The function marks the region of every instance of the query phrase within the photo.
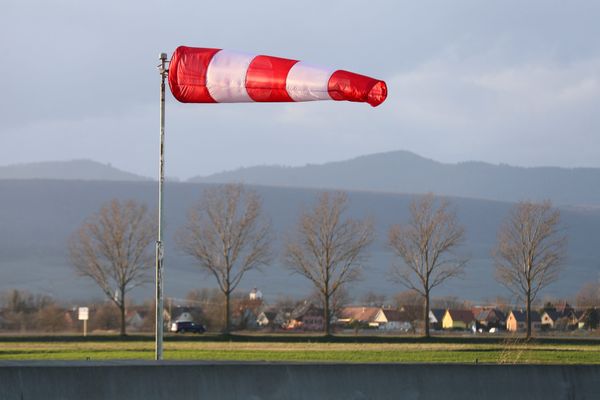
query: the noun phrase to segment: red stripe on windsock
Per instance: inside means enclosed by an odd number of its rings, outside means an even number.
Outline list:
[[[168,78],[171,91],[175,98],[181,102],[188,103],[213,103],[217,102],[211,96],[206,86],[206,72],[210,62],[213,57],[221,49],[201,48],[196,48],[181,46],[175,50],[170,62]]]
[[[289,95],[286,89],[286,81],[288,73],[294,64],[299,61],[275,57],[260,55],[253,59],[248,68],[246,78],[246,86],[247,92],[251,99],[257,102],[289,102],[294,101]]]
[[[342,70],[337,70],[331,76],[328,83],[328,90],[332,99],[340,101],[343,100],[355,102],[366,102],[375,107],[382,103],[387,98],[387,87],[384,81],[378,80],[362,75]]]

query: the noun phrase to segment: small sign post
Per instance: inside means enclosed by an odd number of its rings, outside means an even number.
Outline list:
[[[88,307],[79,307],[78,312],[78,318],[79,320],[83,320],[83,337],[87,336],[87,321],[89,317],[89,311]]]

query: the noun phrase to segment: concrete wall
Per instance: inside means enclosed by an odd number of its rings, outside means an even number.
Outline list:
[[[264,363],[138,362],[125,361],[121,362],[0,362],[0,400],[59,399],[63,400],[78,399],[144,400],[165,399],[246,399],[250,400],[269,399],[341,399],[348,400],[371,399],[519,399],[600,399],[600,366],[474,365],[404,364],[312,364]]]

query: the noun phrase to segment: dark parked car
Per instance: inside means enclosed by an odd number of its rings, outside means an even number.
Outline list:
[[[206,330],[203,325],[188,321],[177,321],[172,323],[171,328],[171,332],[182,333],[190,332],[192,333],[196,333],[200,334],[205,332]]]

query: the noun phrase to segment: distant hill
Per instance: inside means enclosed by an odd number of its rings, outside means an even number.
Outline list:
[[[91,160],[74,160],[72,161],[56,161],[20,164],[5,166],[0,166],[0,179],[10,179],[14,180],[29,179],[79,180],[125,181],[140,181],[149,180],[149,178],[144,177],[120,170],[109,165],[102,164]]]
[[[67,258],[67,239],[90,214],[96,212],[103,203],[113,198],[138,200],[149,205],[150,209],[156,207],[156,182],[67,181],[53,180],[0,180],[0,293],[14,287],[48,294],[64,299],[102,299],[103,295],[94,284],[76,275]],[[495,244],[497,230],[512,204],[485,200],[452,198],[461,222],[466,227],[467,239],[462,252],[471,256],[465,279],[449,282],[435,291],[434,296],[453,295],[477,301],[485,301],[507,292],[494,279],[490,251]],[[272,265],[259,272],[250,272],[240,287],[241,292],[258,286],[270,302],[281,296],[308,296],[312,290],[308,282],[297,275],[293,275],[281,265],[281,238],[295,226],[300,212],[312,206],[319,189],[256,187],[263,200],[265,211],[271,220],[276,234],[274,245],[277,255]],[[368,291],[390,296],[404,289],[390,281],[388,271],[393,258],[385,243],[390,224],[407,220],[409,203],[413,195],[357,191],[349,193],[349,215],[355,217],[372,216],[376,224],[376,242],[372,245],[369,266],[362,280],[352,287],[349,295],[358,299]],[[181,298],[192,288],[217,287],[213,278],[200,272],[194,261],[180,251],[174,241],[175,231],[185,223],[187,210],[198,201],[205,184],[167,182],[165,189],[165,241],[166,245],[165,274],[165,296]],[[573,296],[583,284],[598,277],[598,248],[597,231],[600,224],[600,210],[569,208],[563,209],[562,217],[569,239],[568,265],[560,280],[541,295]],[[133,292],[138,301],[152,298],[153,290],[151,284]]]
[[[539,167],[527,168],[504,165],[496,165],[480,162],[467,162],[455,164],[440,163],[405,151],[397,151],[363,156],[344,161],[299,167],[259,166],[239,169],[215,174],[205,177],[194,177],[189,181],[209,183],[238,182],[257,185],[315,188],[336,188],[348,190],[361,190],[403,193],[421,193],[432,192],[445,195],[513,202],[526,199],[533,200],[551,199],[557,205],[600,205],[600,168],[577,168]]]

